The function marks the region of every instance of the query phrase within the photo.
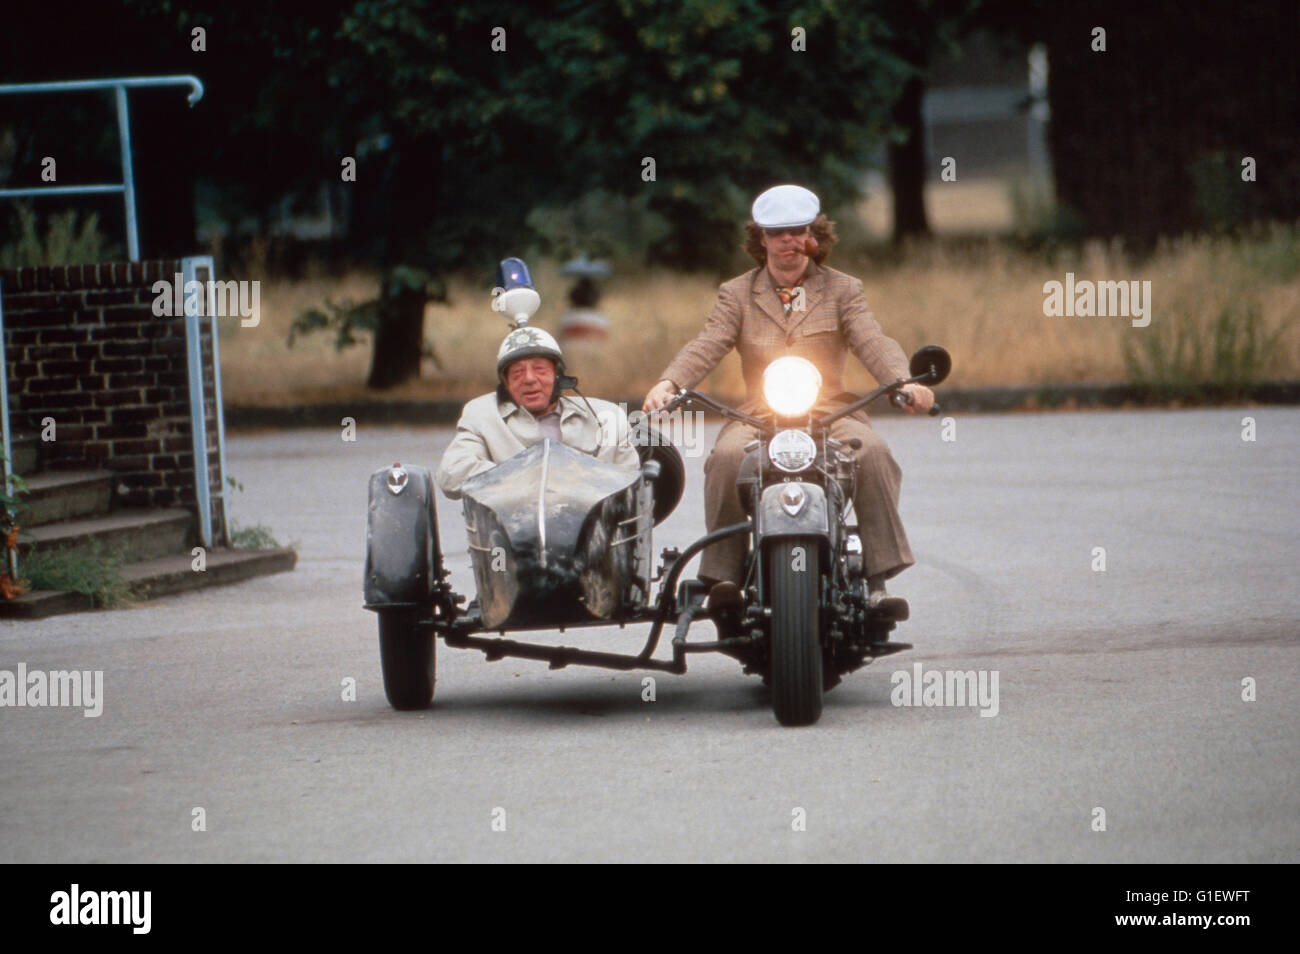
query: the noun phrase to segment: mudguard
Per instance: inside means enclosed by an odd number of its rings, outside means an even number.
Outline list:
[[[793,536],[820,535],[828,536],[831,530],[829,520],[826,492],[822,486],[812,483],[790,481],[771,484],[763,489],[757,517],[757,534],[759,539]],[[804,495],[802,504],[793,515],[782,505],[782,494],[791,488],[796,488]]]
[[[374,472],[370,478],[364,587],[365,608],[374,610],[425,605],[438,581],[437,572],[442,563],[432,480],[427,469],[415,466],[404,468],[396,464]]]

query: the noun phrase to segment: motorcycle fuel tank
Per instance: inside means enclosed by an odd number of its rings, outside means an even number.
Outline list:
[[[616,467],[548,439],[464,483],[463,500],[469,544],[483,624],[487,629],[522,628],[615,618],[644,601],[648,591],[648,568],[638,556],[638,541],[651,530],[652,514],[640,508],[640,471]]]

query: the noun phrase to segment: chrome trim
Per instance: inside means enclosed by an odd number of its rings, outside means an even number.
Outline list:
[[[395,495],[399,494],[405,489],[408,484],[408,472],[401,466],[400,462],[395,462],[389,471],[386,481],[386,486],[389,491]]]
[[[539,565],[543,568],[547,567],[546,549],[545,495],[549,469],[549,457],[551,442],[549,438],[543,438],[542,472],[539,486],[537,512],[539,551]]]
[[[779,502],[783,510],[792,517],[797,516],[807,504],[808,496],[798,484],[791,484],[783,488],[779,497]]]

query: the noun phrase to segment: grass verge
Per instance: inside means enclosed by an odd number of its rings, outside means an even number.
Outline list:
[[[122,553],[115,549],[110,549],[97,540],[93,540],[89,553],[77,551],[31,551],[20,560],[20,573],[32,590],[60,590],[76,592],[90,597],[96,607],[120,606],[128,602],[131,595],[129,584],[121,579]]]
[[[270,528],[260,523],[249,527],[242,527],[232,521],[231,530],[231,540],[234,548],[255,550],[278,549],[281,545],[273,534]]]

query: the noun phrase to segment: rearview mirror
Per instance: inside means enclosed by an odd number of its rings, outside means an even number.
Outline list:
[[[952,360],[949,354],[944,348],[934,345],[927,345],[918,349],[911,358],[909,366],[910,376],[915,377],[928,374],[928,378],[921,383],[932,385],[940,383],[947,378],[951,370]]]

